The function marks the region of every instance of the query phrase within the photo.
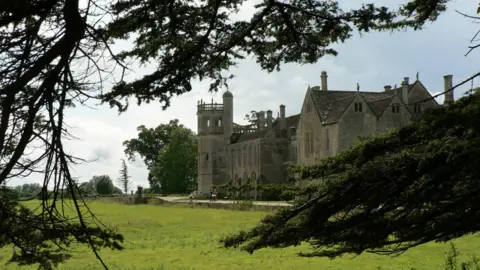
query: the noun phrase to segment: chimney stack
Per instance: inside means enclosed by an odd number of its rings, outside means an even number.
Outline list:
[[[261,112],[257,112],[257,125],[258,123],[257,129],[259,129],[259,130],[264,128],[265,126],[265,112],[263,111],[259,111]]]
[[[390,85],[386,85],[385,87],[384,85],[384,90],[387,91],[391,90],[392,88],[392,86]]]
[[[283,105],[280,105],[280,126],[281,130],[286,130],[286,126],[285,113],[285,105],[281,104]]]
[[[327,78],[328,78],[326,71],[322,71],[321,74],[321,90],[326,91],[328,90]]]
[[[273,117],[272,116],[272,112],[271,110],[267,110],[267,126],[268,128],[272,128]]]
[[[405,77],[403,82],[402,83],[402,99],[405,104],[407,104],[409,103],[408,96],[409,86],[409,82],[408,84],[409,78],[407,77]]]
[[[452,88],[453,86],[453,80],[452,82],[453,75],[445,75],[444,78],[444,90],[446,93],[445,94],[444,104],[446,105],[450,105],[454,103],[454,91],[449,91],[448,90]]]

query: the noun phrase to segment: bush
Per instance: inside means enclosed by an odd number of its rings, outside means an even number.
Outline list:
[[[295,197],[299,188],[292,184],[265,184],[256,186],[251,184],[239,185],[235,185],[227,184],[216,187],[218,188],[218,198],[226,197],[238,200],[253,200],[255,195],[255,189],[257,193],[257,200],[259,199],[267,201],[284,201],[293,200]]]
[[[146,198],[143,197],[143,187],[139,186],[138,186],[135,195],[134,200],[134,204],[146,204],[148,202]]]
[[[451,246],[450,250],[447,256],[445,264],[445,270],[480,270],[480,259],[475,255],[473,255],[471,260],[464,262],[458,262],[459,251],[456,249],[455,245],[451,242],[450,241]]]

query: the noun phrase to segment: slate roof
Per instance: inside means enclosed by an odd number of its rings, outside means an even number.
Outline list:
[[[390,89],[392,90],[390,90],[384,92],[389,93],[394,94],[395,93],[400,96],[402,95],[402,86],[395,88]],[[420,81],[416,80],[413,84],[409,84],[409,93],[411,89],[418,83],[420,83]]]
[[[323,91],[317,86],[312,88],[311,89],[311,95],[316,110],[324,123],[327,124],[336,123],[357,95],[360,95],[365,101],[368,107],[372,110],[375,115],[380,116],[396,94],[399,92],[398,88],[387,91],[379,92],[351,91],[331,90]]]

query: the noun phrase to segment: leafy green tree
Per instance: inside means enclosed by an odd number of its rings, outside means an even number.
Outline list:
[[[21,190],[17,188],[11,188],[4,186],[0,186],[0,195],[3,196],[10,198],[8,199],[16,200],[20,199],[22,194],[21,195]]]
[[[79,185],[79,188],[82,193],[83,194],[89,196],[95,195],[97,194],[96,189],[96,185],[91,181],[87,182],[84,182]]]
[[[111,178],[107,175],[102,175],[98,176],[94,176],[91,181],[95,183],[96,191],[98,194],[105,195],[109,195],[114,193],[115,187]]]
[[[169,106],[171,97],[192,90],[191,82],[198,79],[211,81],[210,89],[216,90],[225,85],[229,77],[224,76],[235,63],[249,54],[255,56],[259,65],[266,71],[278,70],[282,63],[313,63],[326,54],[337,55],[330,45],[347,40],[356,31],[361,33],[408,28],[420,29],[426,22],[435,20],[441,12],[445,11],[448,0],[406,0],[396,11],[372,4],[366,4],[359,8],[345,11],[340,9],[337,1],[318,0],[308,1],[287,1],[267,0],[256,6],[255,14],[250,19],[235,21],[231,17],[245,1],[175,1],[131,0],[113,1],[110,6],[103,6],[100,0],[88,0],[81,4],[76,0],[47,0],[41,1],[20,0],[16,1],[1,1],[0,16],[0,56],[0,162],[0,186],[8,179],[26,177],[33,172],[41,172],[43,176],[43,191],[49,186],[60,187],[76,187],[70,168],[71,164],[83,161],[65,152],[62,139],[69,135],[64,115],[66,108],[83,105],[87,99],[94,99],[108,103],[122,112],[128,108],[127,97],[136,97],[138,104],[156,100],[162,102],[164,108]],[[78,217],[78,222],[64,216],[61,210],[60,189],[53,189],[53,200],[44,200],[41,214],[33,213],[7,197],[1,196],[1,213],[14,213],[2,219],[0,246],[13,244],[23,252],[14,254],[13,261],[23,263],[40,263],[46,268],[67,258],[64,248],[69,247],[72,238],[81,243],[87,243],[105,268],[98,252],[99,247],[119,248],[121,237],[96,222],[94,216],[81,211],[82,202],[71,190],[72,198]],[[128,67],[125,63],[136,58],[142,63],[152,61],[158,63],[158,68],[149,75],[127,82],[122,76],[113,89],[103,89],[102,78],[109,75],[102,64],[112,61],[124,71]],[[136,36],[133,49],[114,55],[110,47],[115,40],[128,38]],[[27,150],[34,147],[43,151],[38,157],[30,158]],[[107,13],[112,20],[105,28],[100,23]]]
[[[169,145],[172,140],[174,132],[179,128],[186,128],[181,124],[179,124],[179,119],[175,119],[166,124],[162,124],[154,128],[147,128],[143,125],[136,128],[139,132],[137,138],[131,139],[124,142],[125,152],[130,160],[134,161],[136,155],[140,155],[143,158],[144,162],[149,170],[149,175],[148,179],[152,193],[161,193],[161,187],[160,174],[154,172],[154,168],[158,160],[159,153],[168,145]]]
[[[174,119],[176,120],[172,120],[167,124],[162,124],[154,128],[147,128],[142,125],[137,128],[138,133],[137,137],[123,142],[125,149],[125,153],[130,161],[135,161],[136,155],[139,155],[143,160],[148,169],[152,168],[155,164],[157,159],[158,153],[165,145],[169,143],[172,137],[172,132],[179,126],[184,126],[179,124],[179,119]]]
[[[42,187],[40,184],[36,183],[26,183],[18,187],[18,189],[20,192],[20,196],[23,198],[33,198],[40,194]]]
[[[120,176],[117,181],[121,186],[123,188],[123,192],[126,194],[128,194],[128,190],[131,184],[130,176],[128,172],[128,168],[124,159],[121,159],[122,162],[120,172]]]
[[[113,193],[111,194],[123,194],[123,193],[122,189],[118,188],[119,187],[114,186]]]
[[[189,129],[181,126],[178,126],[172,133],[171,139],[169,143],[159,151],[157,161],[152,169],[151,173],[155,182],[157,181],[161,184],[156,183],[154,186],[161,186],[162,193],[170,194],[173,193],[186,193],[195,187],[197,168],[197,160],[196,156],[197,152],[197,141],[195,133]]]

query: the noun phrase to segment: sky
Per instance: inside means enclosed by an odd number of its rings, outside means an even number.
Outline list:
[[[299,113],[308,86],[320,85],[320,73],[325,70],[328,74],[328,87],[332,90],[355,90],[358,82],[362,91],[383,91],[383,85],[399,85],[404,77],[410,77],[412,82],[417,72],[421,81],[432,94],[443,92],[443,75],[453,74],[453,84],[459,83],[479,71],[477,59],[479,50],[465,57],[471,39],[478,29],[478,25],[458,14],[455,10],[471,14],[478,7],[478,1],[458,0],[452,2],[448,11],[432,24],[428,24],[422,32],[412,31],[373,33],[353,37],[344,44],[332,45],[340,53],[335,57],[326,57],[311,65],[284,65],[280,72],[267,73],[259,68],[254,60],[248,59],[240,62],[237,68],[230,70],[237,77],[230,82],[230,90],[234,96],[234,122],[244,123],[244,115],[253,110],[266,110],[271,109],[275,117],[281,104],[286,105],[286,116]],[[82,182],[90,180],[93,175],[108,174],[113,180],[118,178],[122,158],[125,158],[122,142],[137,136],[137,126],[155,127],[174,119],[196,132],[196,106],[199,99],[221,102],[221,93],[208,93],[208,82],[194,82],[192,91],[172,99],[171,106],[166,110],[162,110],[162,104],[154,102],[137,106],[132,101],[127,112],[121,114],[107,105],[92,104],[88,107],[79,106],[66,112],[66,123],[70,126],[70,130],[78,139],[64,142],[65,148],[75,155],[86,159],[95,161],[72,167],[72,174]],[[147,170],[141,158],[127,162],[133,182],[133,187],[140,185],[148,187]],[[141,67],[136,65],[134,73],[129,74],[129,78],[139,77],[154,71],[156,65],[153,64]],[[248,1],[237,18],[249,18],[254,10],[255,1]],[[340,1],[344,9],[359,7],[361,1]],[[367,1],[394,7],[403,1],[399,0]],[[455,98],[461,96],[471,85],[455,90]],[[21,185],[26,181],[13,179],[7,185]],[[27,179],[28,183],[40,181],[40,177],[34,176]],[[117,49],[129,44],[117,44]],[[443,95],[437,100],[443,104]]]

